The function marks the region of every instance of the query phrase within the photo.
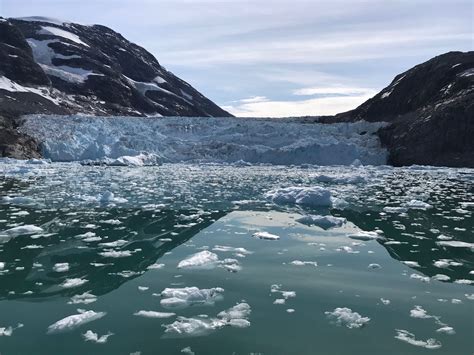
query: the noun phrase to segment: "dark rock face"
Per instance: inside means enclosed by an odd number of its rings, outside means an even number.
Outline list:
[[[231,116],[186,83],[162,67],[150,53],[108,28],[100,25],[88,26],[70,23],[64,23],[43,18],[15,19],[0,19],[0,79],[3,77],[22,87],[9,90],[0,90],[0,111],[14,111],[20,106],[18,114],[33,113],[82,113],[98,115],[122,115],[205,116]],[[34,101],[45,101],[40,106],[36,103],[30,104],[30,99]],[[10,101],[21,101],[22,105],[15,105]],[[25,91],[32,94],[25,97]]]
[[[459,167],[474,167],[474,52],[450,52],[434,58],[411,69],[397,76],[389,86],[354,110],[328,118],[324,118],[324,122],[365,120],[370,121],[386,121],[392,123],[387,127],[378,132],[382,142],[390,152],[390,163],[397,166],[414,164]]]

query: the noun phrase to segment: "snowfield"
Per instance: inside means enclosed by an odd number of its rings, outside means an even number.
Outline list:
[[[200,118],[178,117],[160,118],[69,116],[30,115],[25,118],[25,122],[21,130],[41,142],[44,156],[54,161],[68,161],[99,160],[106,164],[109,159],[118,159],[122,157],[147,156],[142,165],[147,165],[145,161],[174,163],[181,162],[257,164],[262,163],[280,165],[314,164],[319,165],[348,165],[352,164],[381,165],[386,163],[387,153],[381,146],[378,138],[375,132],[385,123],[369,123],[364,121],[353,123],[321,124],[299,122],[295,119],[278,120],[250,118]]]

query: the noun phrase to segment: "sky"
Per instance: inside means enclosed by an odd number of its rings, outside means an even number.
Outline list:
[[[86,24],[100,24],[108,26],[152,53],[164,67],[192,85],[210,99],[237,116],[274,117],[336,114],[354,108],[388,85],[396,75],[437,55],[450,51],[474,51],[474,0],[212,0],[0,0],[0,15],[5,17],[44,16]]]

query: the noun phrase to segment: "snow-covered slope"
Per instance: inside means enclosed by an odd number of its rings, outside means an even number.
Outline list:
[[[387,152],[381,148],[379,140],[375,132],[384,124],[364,122],[327,124],[301,123],[294,119],[281,120],[259,119],[190,117],[178,117],[158,118],[70,116],[55,116],[33,115],[27,117],[21,130],[42,144],[44,157],[57,161],[80,161],[89,159],[118,158],[122,156],[136,156],[145,152],[145,157],[155,153],[161,162],[239,162],[279,164],[286,165],[294,164],[347,165],[359,161],[363,164],[377,165],[386,163]]]
[[[98,25],[87,26],[43,17],[4,19],[0,18],[0,99],[3,103],[0,107],[0,115],[4,112],[12,112],[18,114],[46,113],[61,114],[84,113],[94,115],[122,115],[145,116],[151,115],[180,116],[231,116],[188,84],[164,68],[150,52],[126,39],[118,33],[104,26]]]

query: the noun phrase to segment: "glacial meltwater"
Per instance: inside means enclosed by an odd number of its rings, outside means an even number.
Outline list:
[[[358,166],[279,166],[240,164],[168,164],[150,167],[82,166],[76,163],[2,160],[0,166],[0,354],[7,354],[364,354],[473,354],[474,346],[474,219],[474,170],[422,167],[403,168]]]

